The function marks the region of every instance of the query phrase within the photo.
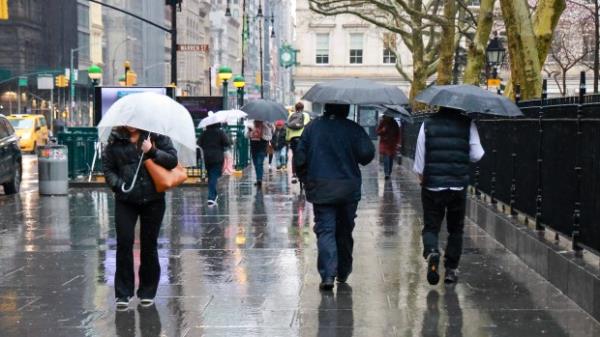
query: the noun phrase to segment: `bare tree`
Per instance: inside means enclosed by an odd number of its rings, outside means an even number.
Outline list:
[[[550,52],[548,56],[548,60],[544,67],[544,72],[554,79],[562,96],[566,96],[568,92],[567,83],[567,73],[577,65],[583,65],[583,61],[590,54],[592,49],[589,47],[584,38],[589,32],[593,19],[589,12],[585,11],[569,2],[567,9],[561,18],[554,34]]]
[[[593,93],[599,93],[600,69],[600,0],[566,0],[573,7],[578,7],[579,10],[587,11],[591,15],[593,23],[593,47],[591,51],[593,54],[593,60],[591,64],[586,61],[586,65],[593,70]]]
[[[452,78],[452,68],[455,49],[455,41],[460,34],[456,34],[457,1],[463,0],[309,0],[310,9],[319,14],[329,16],[348,14],[358,17],[389,32],[397,34],[412,55],[412,74],[407,74],[401,59],[397,54],[396,69],[404,79],[411,83],[410,97],[414,98],[426,85],[426,80],[434,74],[438,73],[438,83],[443,84],[450,83]],[[398,53],[398,49],[391,51]],[[441,58],[444,62],[439,62]]]

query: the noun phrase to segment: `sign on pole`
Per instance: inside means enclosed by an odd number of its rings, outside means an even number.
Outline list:
[[[209,50],[209,45],[207,44],[178,44],[177,47],[177,51],[188,52],[208,52]]]
[[[53,76],[51,75],[38,75],[37,80],[37,88],[40,90],[50,90],[54,89],[54,83]]]
[[[20,76],[18,79],[18,86],[20,87],[24,87],[28,86],[28,78],[25,76]]]

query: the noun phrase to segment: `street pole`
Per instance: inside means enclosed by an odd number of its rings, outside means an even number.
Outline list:
[[[246,0],[243,0],[242,5],[242,34],[241,47],[242,45],[241,52],[241,76],[244,77],[245,65],[244,52],[245,54],[245,36],[246,30],[250,28],[247,24],[246,9]]]
[[[259,40],[260,48],[260,87],[261,99],[264,99],[264,88],[263,59],[263,19],[262,15],[259,19],[259,34],[260,42]]]
[[[227,110],[228,108],[228,84],[227,80],[223,80],[223,110]]]
[[[241,87],[237,89],[238,101],[238,109],[239,109],[243,106],[244,102],[244,87]]]
[[[21,84],[17,83],[17,114],[21,114],[21,92],[20,85]]]
[[[171,12],[171,83],[177,85],[177,8],[176,10],[178,0],[170,0]]]

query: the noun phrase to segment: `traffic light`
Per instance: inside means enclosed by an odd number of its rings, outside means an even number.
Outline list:
[[[126,82],[128,86],[133,86],[137,85],[137,75],[134,71],[130,70],[127,73],[126,78]]]
[[[64,88],[68,86],[69,84],[69,79],[64,75],[58,75],[55,79],[55,86],[60,88]]]
[[[8,0],[0,0],[0,20],[7,20],[9,19]]]

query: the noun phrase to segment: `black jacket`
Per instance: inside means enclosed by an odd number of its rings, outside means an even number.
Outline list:
[[[273,137],[271,143],[272,144],[275,151],[279,151],[287,145],[286,140],[286,130],[283,128],[279,129],[276,129],[273,134]]]
[[[124,182],[127,188],[130,187],[142,152],[140,148],[142,140],[147,137],[147,133],[140,134],[140,140],[139,144],[132,144],[129,139],[129,135],[126,131],[120,130],[114,130],[109,139],[108,144],[103,151],[102,164],[106,182],[113,191],[117,200],[139,204],[143,204],[164,197],[164,193],[157,192],[151,178],[144,165],[141,165],[137,180],[132,191],[128,193],[122,192],[121,187]],[[174,168],[178,165],[177,153],[169,137],[153,134],[151,137],[154,146],[145,156],[144,160],[152,159],[159,165],[169,170]]]
[[[424,127],[425,135],[425,165],[423,175],[423,186],[430,188],[453,187],[466,187],[469,182],[469,170],[470,160],[469,156],[470,148],[469,142],[470,138],[470,120],[467,116],[454,112],[440,112],[433,115],[425,121]]]
[[[221,129],[219,125],[209,125],[201,135],[198,141],[198,145],[202,148],[204,161],[206,166],[222,164],[224,160],[224,151],[232,144],[225,132]]]
[[[371,162],[375,154],[375,147],[364,129],[356,123],[345,118],[332,115],[317,119],[307,125],[301,137],[294,155],[294,163],[297,168],[297,172],[305,187],[307,200],[315,204],[340,204],[360,201],[361,197],[361,190],[362,180],[359,164],[366,165]]]

